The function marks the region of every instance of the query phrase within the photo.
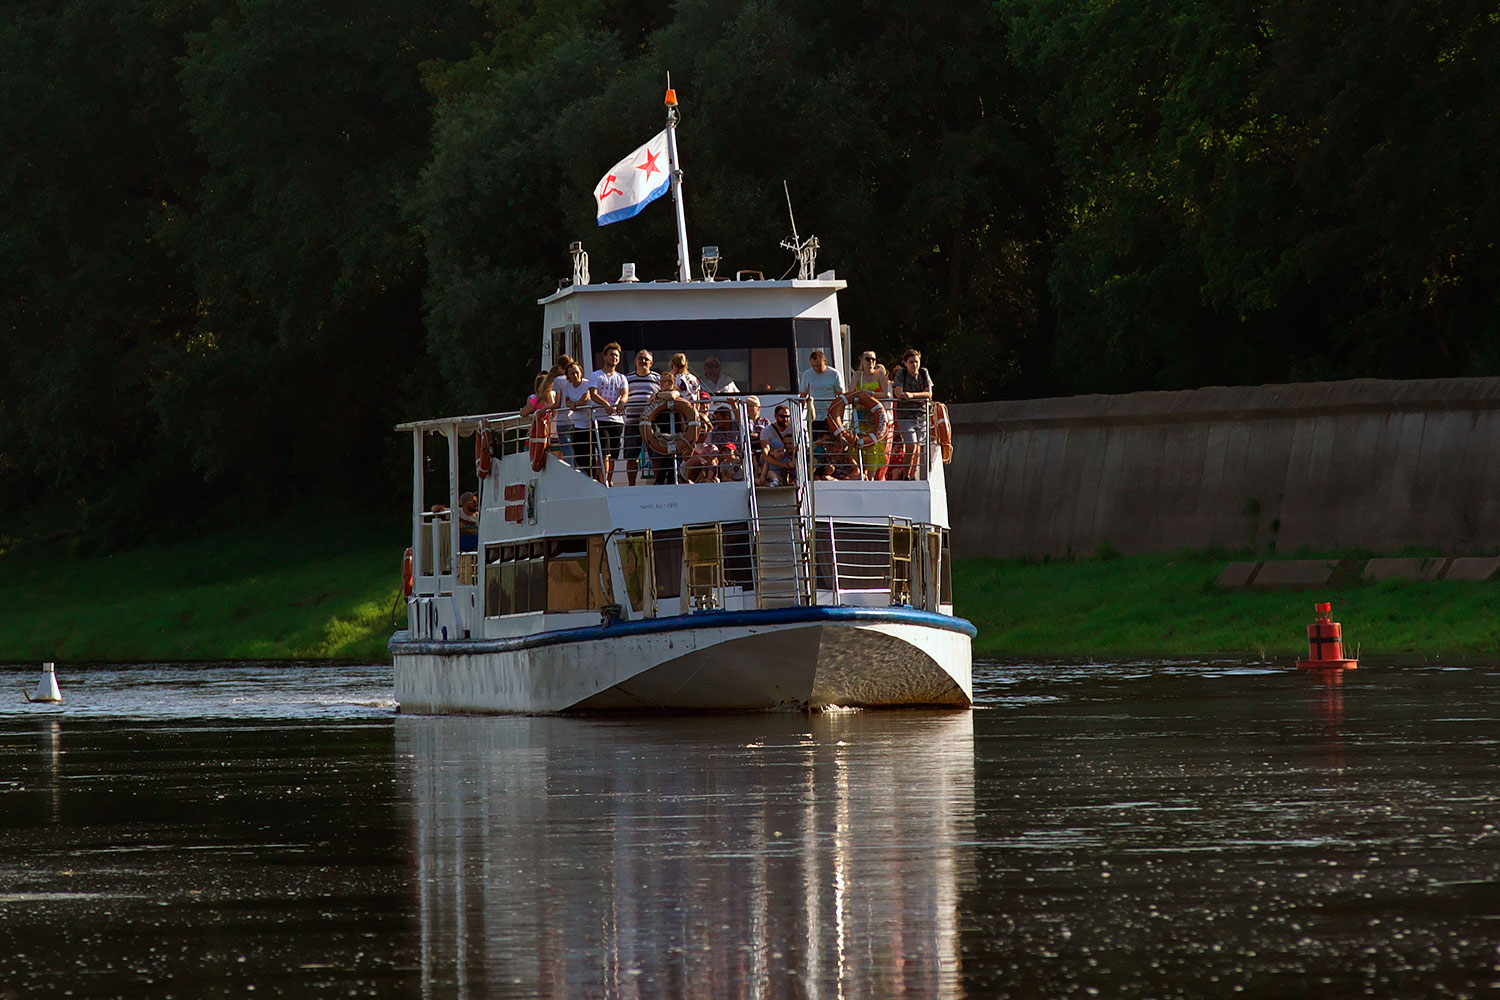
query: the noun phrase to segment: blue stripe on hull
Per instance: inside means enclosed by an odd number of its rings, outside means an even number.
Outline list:
[[[520,650],[564,643],[608,640],[628,636],[714,628],[826,623],[915,625],[963,633],[973,638],[978,630],[966,619],[916,609],[899,607],[881,608],[799,606],[784,608],[744,611],[712,611],[654,619],[615,621],[608,625],[557,630],[519,637],[492,639],[390,641],[388,647],[393,654],[464,654]]]

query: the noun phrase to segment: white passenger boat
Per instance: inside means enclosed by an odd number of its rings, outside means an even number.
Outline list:
[[[799,278],[769,281],[748,273],[715,280],[716,253],[705,252],[701,278],[690,280],[679,192],[678,280],[638,282],[627,264],[619,281],[590,284],[586,257],[575,243],[573,279],[543,300],[542,368],[566,354],[595,370],[603,344],[619,343],[627,366],[642,347],[661,365],[680,351],[696,371],[711,355],[739,387],[771,386],[759,395],[768,416],[784,405],[791,415],[785,460],[793,469],[782,485],[757,480],[757,439],[745,393],[716,394],[709,403],[661,400],[641,423],[659,449],[646,452],[655,473],[629,485],[623,459],[608,484],[548,434],[544,418],[510,411],[403,423],[413,442],[412,543],[405,628],[390,640],[399,708],[416,713],[545,713],[578,710],[690,709],[971,704],[971,623],[954,616],[942,454],[930,439],[931,419],[919,419],[920,453],[909,478],[815,479],[815,438],[826,424],[828,404],[793,392],[814,350],[844,371],[849,331],[840,323],[837,294],[846,285],[831,272],[813,275],[816,241],[798,242]],[[707,427],[718,441],[718,464],[691,463]],[[478,495],[477,525],[453,514],[470,489]],[[881,416],[852,398],[839,404],[850,418]]]

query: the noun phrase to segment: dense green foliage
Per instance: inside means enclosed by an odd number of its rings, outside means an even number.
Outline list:
[[[0,616],[0,663],[33,660],[102,661],[319,658],[386,660],[393,613],[406,614],[398,603],[400,555],[410,528],[405,522],[371,517],[335,518],[328,512],[300,507],[296,512],[237,531],[220,531],[186,541],[140,546],[122,554],[79,556],[63,539],[16,544],[0,538],[0,603],[25,612]]]
[[[504,407],[518,402],[539,349],[535,300],[567,272],[566,243],[582,237],[602,278],[633,259],[647,278],[670,274],[676,250],[666,201],[628,223],[596,229],[590,192],[604,168],[662,127],[661,93],[669,70],[681,98],[690,239],[724,247],[727,269],[785,270],[785,179],[802,233],[819,235],[824,266],[852,281],[843,309],[859,343],[887,353],[922,344],[945,397],[964,399],[1356,376],[1493,374],[1500,370],[1500,156],[1500,12],[1474,0],[1352,2],[1333,9],[1289,3],[1087,4],[1018,0],[963,6],[888,0],[806,6],[775,0],[472,0],[454,5],[247,0],[9,0],[0,29],[0,213],[0,511],[65,496],[85,539],[118,546],[229,493],[271,506],[330,484],[362,503],[393,504],[405,463],[389,425],[408,416]]]

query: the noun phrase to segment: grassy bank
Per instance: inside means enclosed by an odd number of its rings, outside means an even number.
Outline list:
[[[188,541],[89,558],[72,555],[67,541],[3,542],[0,558],[0,661],[280,658],[384,659],[406,523],[329,517],[318,511]],[[1500,652],[1500,618],[1494,613],[1500,585],[1456,582],[1356,584],[1314,593],[1231,593],[1211,586],[1227,560],[1222,556],[1181,554],[1050,562],[963,560],[954,570],[959,612],[979,626],[975,649],[980,654],[1073,655],[1188,654],[1230,650],[1292,656],[1305,650],[1304,631],[1315,599],[1331,599],[1351,644],[1364,651],[1494,659]]]
[[[1240,651],[1282,656],[1306,653],[1305,626],[1311,620],[1314,601],[1331,600],[1349,646],[1365,653],[1415,653],[1433,657],[1494,659],[1500,655],[1500,618],[1495,613],[1500,584],[1453,581],[1356,583],[1310,592],[1227,592],[1212,586],[1228,560],[1222,556],[1181,553],[1046,563],[988,560],[965,560],[955,565],[956,610],[979,628],[974,650],[980,653],[1099,655],[1144,654],[1192,654],[1215,651]]]
[[[270,658],[384,659],[392,605],[399,581],[399,562],[409,529],[405,521],[331,517],[321,511],[169,545],[153,545],[106,556],[83,558],[72,555],[68,541],[7,541],[0,568],[0,660],[140,660]]]

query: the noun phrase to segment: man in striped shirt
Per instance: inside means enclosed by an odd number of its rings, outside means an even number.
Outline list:
[[[634,487],[638,472],[638,459],[642,452],[643,442],[640,431],[640,420],[643,413],[660,388],[660,375],[652,370],[653,357],[650,351],[641,349],[635,357],[635,370],[628,375],[628,394],[626,399],[625,416],[624,447],[628,484]]]

